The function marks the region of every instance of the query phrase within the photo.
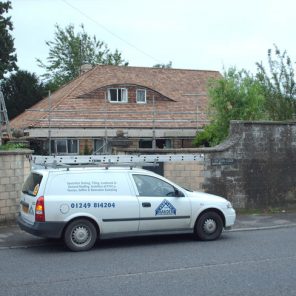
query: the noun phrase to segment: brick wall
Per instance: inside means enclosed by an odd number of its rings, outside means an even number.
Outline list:
[[[17,213],[19,209],[19,200],[21,192],[22,185],[25,179],[30,171],[30,163],[28,157],[34,151],[28,150],[21,150],[19,151],[0,151],[0,223],[14,221]]]
[[[79,142],[79,153],[81,154],[85,154],[85,151],[89,150],[89,153],[92,153],[94,149],[94,140],[92,139],[80,139]]]

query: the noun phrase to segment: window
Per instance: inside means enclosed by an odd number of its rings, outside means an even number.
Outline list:
[[[54,139],[56,140],[51,140],[51,153],[54,154],[78,154],[78,140],[72,139]]]
[[[156,139],[156,148],[160,149],[164,149],[167,148],[167,149],[172,147],[171,139]],[[140,139],[139,142],[139,148],[152,148],[152,139]]]
[[[106,143],[106,140],[102,138],[98,139],[94,139],[94,150],[93,154],[103,154],[110,153],[111,155],[111,146]]]
[[[179,192],[175,187],[168,183],[162,180],[155,177],[145,175],[141,175],[135,174],[133,177],[139,193],[139,196],[163,197],[168,196],[172,197],[176,196],[180,196]]]
[[[24,193],[32,196],[36,196],[38,192],[39,187],[42,180],[43,176],[35,173],[31,173],[26,180],[23,186],[22,191]]]
[[[137,103],[146,103],[146,90],[144,89],[137,89],[136,92],[136,99]]]
[[[152,140],[148,139],[140,139],[139,142],[139,148],[152,148]]]
[[[125,88],[111,88],[109,89],[108,90],[108,100],[111,102],[128,102],[128,90]]]

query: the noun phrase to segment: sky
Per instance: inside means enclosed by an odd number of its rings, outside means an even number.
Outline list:
[[[154,0],[12,0],[12,10],[8,13],[12,18],[14,29],[12,33],[18,59],[18,68],[41,75],[45,71],[37,65],[36,57],[45,62],[48,55],[49,49],[45,42],[54,39],[55,23],[63,28],[72,23],[78,32],[82,23],[87,33],[106,43],[113,52],[116,48],[122,53],[122,57],[129,62],[129,66],[139,66],[150,67],[156,64],[172,62],[173,68],[223,71],[234,65],[238,70],[243,68],[251,72],[256,72],[256,62],[262,62],[267,66],[267,50],[276,44],[281,50],[286,50],[293,61],[296,61],[296,40],[295,36],[296,20],[295,16],[296,6],[296,1],[292,0]]]

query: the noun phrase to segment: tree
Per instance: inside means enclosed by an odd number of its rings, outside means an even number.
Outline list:
[[[170,62],[166,64],[160,64],[162,63],[158,64],[153,65],[154,68],[172,68],[172,61],[168,61]]]
[[[80,75],[82,65],[87,64],[95,65],[99,64],[118,65],[127,65],[127,63],[123,60],[120,52],[116,50],[112,53],[105,43],[98,40],[95,36],[91,37],[85,32],[83,24],[81,27],[82,32],[75,33],[74,29],[74,25],[69,25],[63,30],[59,25],[55,25],[56,30],[53,41],[47,41],[46,44],[49,48],[49,55],[47,59],[48,64],[43,63],[40,59],[37,59],[39,66],[45,69],[46,73],[43,75],[50,83],[50,84],[56,88],[70,81]]]
[[[11,119],[15,117],[39,101],[47,95],[46,91],[43,84],[39,82],[38,78],[34,73],[30,73],[26,71],[19,70],[8,78],[4,79],[1,84],[1,88],[4,96],[8,113],[8,117]]]
[[[266,108],[272,120],[291,120],[296,114],[296,86],[293,63],[285,50],[282,54],[276,45],[274,45],[274,51],[270,48],[268,52],[269,75],[262,63],[257,63],[257,80],[261,83],[264,90],[264,95],[266,99]]]
[[[230,120],[260,120],[268,117],[265,111],[265,99],[262,86],[257,79],[244,70],[238,71],[234,68],[230,68],[227,72],[224,73],[224,77],[220,79],[211,81],[209,87],[209,99],[210,97],[209,109],[211,122],[202,132],[198,133],[193,143],[198,146],[202,145],[211,146],[218,144],[227,137],[230,123]]]
[[[14,40],[9,32],[13,30],[13,25],[11,21],[11,17],[4,17],[3,15],[8,12],[8,10],[12,8],[10,1],[2,2],[1,0],[0,5],[0,79],[3,79],[5,73],[18,69],[16,64],[17,58],[15,52],[14,44]]]

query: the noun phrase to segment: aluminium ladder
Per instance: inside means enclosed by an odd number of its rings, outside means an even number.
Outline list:
[[[10,138],[12,137],[11,132],[7,111],[3,94],[1,90],[0,91],[0,145],[2,144],[2,140],[3,132],[6,132]],[[6,128],[3,128],[4,127]]]
[[[32,163],[35,165],[73,165],[77,164],[81,165],[96,164],[110,164],[114,165],[119,164],[124,164],[128,165],[133,164],[140,164],[164,162],[200,162],[204,161],[204,154],[179,154],[157,155],[150,154],[148,155],[88,155],[66,156],[50,156],[32,155]]]

